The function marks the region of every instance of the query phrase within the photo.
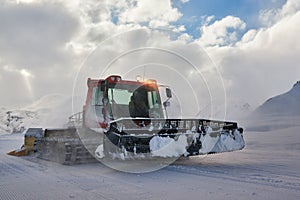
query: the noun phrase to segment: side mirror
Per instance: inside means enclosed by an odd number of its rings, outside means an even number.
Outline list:
[[[170,106],[170,102],[169,101],[165,101],[164,103],[163,101],[163,105],[165,108]]]
[[[101,80],[101,84],[100,87],[101,91],[105,91],[106,81],[104,79],[102,82]]]
[[[169,98],[173,97],[172,96],[172,92],[170,88],[166,88],[166,96]]]

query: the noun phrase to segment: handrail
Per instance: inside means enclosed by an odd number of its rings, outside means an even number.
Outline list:
[[[83,122],[83,112],[79,112],[77,113],[76,113],[70,116],[69,119],[68,125],[71,126],[81,126]]]

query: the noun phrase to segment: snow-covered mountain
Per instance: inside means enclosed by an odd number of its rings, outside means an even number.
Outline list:
[[[30,105],[20,109],[10,110],[3,108],[0,109],[0,133],[9,133],[24,132],[27,128],[31,127],[54,128],[62,128],[68,121],[68,117],[74,113],[81,111],[83,103],[83,101],[78,98],[73,98],[74,104],[74,112],[72,109],[72,97],[60,94],[51,94],[42,97]]]
[[[255,110],[251,115],[247,118],[246,123],[247,130],[262,131],[266,131],[280,129],[297,126],[300,126],[300,81],[299,81],[293,85],[292,89],[287,92],[269,99]]]
[[[273,97],[269,99],[259,107],[255,110],[254,114],[257,115],[279,116],[300,116],[300,81],[296,82],[298,83],[295,83],[291,90],[283,94]]]

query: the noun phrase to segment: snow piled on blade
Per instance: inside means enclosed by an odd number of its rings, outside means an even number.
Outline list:
[[[236,130],[231,134],[217,134],[214,132],[210,132],[202,137],[201,138],[202,147],[199,151],[200,154],[215,153],[224,152],[228,152],[242,149],[245,145],[242,134],[237,130]]]
[[[101,159],[105,157],[104,151],[104,147],[102,143],[101,145],[98,146],[95,152],[95,154],[96,158]]]
[[[150,149],[152,156],[161,157],[165,157],[163,158],[170,157],[178,157],[186,153],[186,148],[188,145],[187,139],[186,135],[180,135],[177,140],[175,140],[169,137],[164,137],[156,136],[151,139],[150,144]]]

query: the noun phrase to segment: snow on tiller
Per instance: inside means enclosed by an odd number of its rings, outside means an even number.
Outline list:
[[[109,155],[115,158],[127,159],[133,158],[156,157],[178,157],[182,155],[189,156],[233,151],[242,149],[245,144],[243,138],[243,128],[238,128],[237,123],[203,119],[160,119],[138,118],[134,119],[130,118],[122,118],[111,122],[108,130],[105,134],[104,145],[96,152],[96,156],[101,157]]]

